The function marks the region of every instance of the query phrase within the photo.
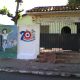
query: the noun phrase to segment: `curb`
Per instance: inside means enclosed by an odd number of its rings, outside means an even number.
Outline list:
[[[68,77],[74,76],[75,77],[80,77],[80,73],[76,73],[72,74],[74,73],[63,72],[53,71],[51,71],[40,70],[39,72],[39,70],[35,71],[25,70],[15,70],[17,69],[13,70],[15,69],[4,68],[0,68],[0,71],[11,72],[16,72],[20,73],[24,74],[22,73],[29,74],[42,75],[51,76],[55,76]]]

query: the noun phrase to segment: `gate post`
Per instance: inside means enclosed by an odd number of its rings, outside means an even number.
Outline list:
[[[39,38],[40,34],[40,29],[39,25],[35,24],[36,25],[32,24],[34,25],[27,25],[19,26],[18,35],[18,52],[17,59],[29,59],[27,60],[32,59],[36,59],[38,54],[39,54],[39,44],[40,46],[39,42],[40,38],[39,40],[40,36]]]
[[[0,35],[0,51],[2,51],[2,35]]]

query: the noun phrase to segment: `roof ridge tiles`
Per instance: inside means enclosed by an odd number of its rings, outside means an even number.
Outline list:
[[[45,12],[58,11],[63,11],[76,10],[80,10],[80,5],[75,6],[77,5],[71,6],[73,5],[69,5],[65,6],[47,6],[35,7],[27,11],[28,12]]]

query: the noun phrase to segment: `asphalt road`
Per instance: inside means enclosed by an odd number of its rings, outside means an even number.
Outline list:
[[[52,76],[45,76],[37,75],[27,74],[15,73],[1,72],[0,73],[0,80],[80,80],[80,78],[72,77],[62,77],[54,76],[56,77]]]

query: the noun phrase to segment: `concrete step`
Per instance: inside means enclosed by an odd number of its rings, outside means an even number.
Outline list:
[[[78,53],[73,53],[75,52],[71,53],[73,52],[69,53],[65,52],[66,53],[57,53],[47,52],[43,52],[39,54],[37,58],[38,58],[40,62],[46,62],[59,63],[79,63],[80,61],[80,54]]]

